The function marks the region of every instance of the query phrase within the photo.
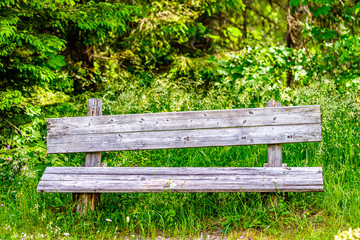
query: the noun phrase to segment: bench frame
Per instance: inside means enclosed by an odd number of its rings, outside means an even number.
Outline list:
[[[102,169],[101,158],[101,152],[88,152],[91,150],[86,150],[85,162],[82,166],[87,168],[47,168],[38,186],[37,192],[72,192],[74,200],[78,202],[76,210],[82,212],[89,208],[95,211],[95,202],[97,202],[99,197],[99,192],[161,192],[165,190],[171,190],[174,192],[274,192],[278,191],[289,192],[323,191],[322,168],[288,168],[282,161],[282,144],[267,144],[268,161],[263,168],[112,168]],[[148,191],[143,187],[137,188],[136,184],[135,186],[117,191],[117,184],[126,184],[128,180],[125,176],[137,173],[142,180],[145,180],[150,187]],[[99,99],[89,99],[87,105],[87,116],[102,116],[102,101]],[[82,189],[82,182],[76,182],[85,180],[88,176],[90,184],[98,184],[98,187],[93,189],[86,188]],[[224,185],[219,184],[216,188],[207,188],[207,185],[214,183],[214,179],[218,180],[220,178],[224,178]],[[59,186],[51,188],[51,179],[57,179],[57,181],[69,181],[61,187]],[[48,153],[56,153],[56,151],[65,151],[60,148],[58,149],[49,147],[51,142],[51,136],[48,135]],[[267,102],[267,107],[281,107],[280,103],[271,100]],[[301,140],[301,142],[312,141],[321,141],[321,127],[320,130],[320,137],[316,136],[312,139]],[[179,186],[186,183],[190,186],[184,189]],[[290,184],[285,184],[278,187],[276,182],[280,183],[287,182]],[[320,125],[320,114],[315,122]],[[154,178],[155,172],[159,173],[158,179]],[[242,180],[245,187],[238,187]],[[48,133],[52,125],[48,123]],[[116,183],[114,188],[108,187],[115,183]],[[112,179],[109,182],[101,179]],[[172,179],[170,182],[165,180],[170,178]],[[296,183],[303,180],[302,184]],[[167,148],[165,147],[155,148],[154,149]],[[223,171],[225,175],[220,175]],[[99,186],[105,186],[103,189]],[[117,172],[115,176],[113,172]]]

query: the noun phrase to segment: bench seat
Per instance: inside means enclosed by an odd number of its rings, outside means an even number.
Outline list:
[[[48,167],[45,172],[37,188],[37,192],[99,193],[154,192],[162,192],[169,189],[173,192],[279,192],[308,192],[323,191],[323,186],[322,167],[248,167],[244,168],[232,167],[216,167],[210,168],[198,167],[108,167]]]

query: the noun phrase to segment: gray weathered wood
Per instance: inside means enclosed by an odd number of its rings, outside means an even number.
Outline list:
[[[73,194],[73,198],[77,203],[76,210],[79,212],[86,212],[89,207],[93,212],[95,209],[95,201],[96,203],[100,195],[89,192],[85,192],[82,194]],[[100,99],[89,99],[87,103],[87,116],[101,116],[102,114],[102,100]],[[92,152],[90,153],[86,153],[85,160],[85,167],[99,167],[101,163],[101,152]],[[87,180],[92,180],[91,178]]]
[[[165,131],[186,130],[216,128],[250,127],[259,126],[270,126],[285,125],[308,124],[321,124],[320,111],[320,106],[315,105],[313,106],[302,106],[275,108],[262,108],[244,109],[222,110],[198,111],[181,112],[159,113],[135,114],[117,115],[93,117],[54,118],[47,120],[48,137],[63,135],[86,135],[91,134],[114,133],[142,132],[151,131]]]
[[[267,145],[268,161],[266,164],[267,167],[281,167],[282,165],[282,144],[269,144],[271,145]],[[267,102],[266,107],[270,108],[281,107],[281,103],[277,103],[275,100],[271,99],[271,100]],[[278,204],[278,198],[277,196],[272,194],[270,198],[271,204],[273,206],[277,208]],[[269,206],[271,205],[267,204],[267,208],[271,207]]]
[[[89,99],[87,103],[87,116],[101,116],[102,114],[102,100],[100,99]],[[91,153],[87,153],[85,159],[85,167],[99,167],[101,163],[101,152],[93,152]]]
[[[270,144],[272,145],[267,145],[268,159],[268,167],[281,167],[282,165],[282,144]],[[276,101],[272,99],[271,100],[267,102],[267,107],[272,108],[277,107],[281,107],[281,103],[274,102]]]
[[[108,175],[143,175],[141,174],[149,175],[171,175],[175,174],[180,175],[214,175],[219,174],[224,175],[228,174],[230,175],[237,174],[239,170],[242,175],[249,175],[260,174],[264,173],[278,175],[285,172],[289,170],[293,173],[301,174],[302,172],[306,173],[314,172],[312,173],[318,172],[322,168],[314,167],[300,167],[274,168],[252,167],[183,167],[113,167],[101,168],[97,167],[93,168],[71,167],[47,167],[44,174],[62,174],[87,175],[91,175],[95,173],[99,175],[103,174]]]
[[[48,147],[48,153],[62,153],[85,152],[112,151],[131,150],[159,149],[178,148],[207,147],[210,146],[229,146],[244,145],[267,144],[306,142],[321,141],[321,128],[320,124],[305,124],[303,125],[292,125],[255,127],[192,130],[144,132],[122,133],[94,134],[82,135],[63,135],[48,137],[47,145]]]
[[[286,143],[321,141],[321,129],[320,106],[282,107],[273,100],[268,102],[267,108],[222,110],[162,113],[137,114],[114,116],[95,116],[68,118],[48,119],[48,134],[47,141],[48,153],[62,153],[87,152],[85,165],[89,168],[53,167],[47,168],[38,186],[37,192],[64,192],[79,193],[81,206],[80,210],[90,205],[94,210],[94,200],[97,193],[110,192],[161,192],[169,190],[176,192],[293,192],[323,191],[322,168],[302,168],[276,167],[281,166],[281,144]],[[139,167],[133,168],[126,167],[118,168],[100,168],[101,151],[111,151],[134,150],[223,146],[252,145],[256,144],[268,144],[269,168],[163,168],[155,167],[143,168]],[[88,106],[88,115],[101,114],[101,100],[94,99]]]
[[[278,191],[290,192],[323,191],[322,168],[223,168],[114,168],[78,168],[62,167],[60,168],[48,167],[45,172],[38,186],[37,192],[91,192],[95,193],[108,192],[162,192],[165,190],[170,190],[174,192],[274,192]]]

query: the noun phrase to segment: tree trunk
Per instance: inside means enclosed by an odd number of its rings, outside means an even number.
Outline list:
[[[302,31],[302,27],[301,22],[303,13],[302,7],[300,4],[297,8],[293,8],[289,5],[290,1],[291,0],[288,0],[287,26],[286,41],[286,45],[288,48],[299,49],[303,44]],[[293,74],[292,69],[289,69],[287,73],[287,87],[292,87],[293,85]],[[288,57],[288,62],[292,62],[292,57]]]
[[[245,39],[247,38],[247,26],[248,22],[247,17],[247,0],[245,0],[242,2],[246,5],[245,6],[243,13],[243,34],[242,38]]]

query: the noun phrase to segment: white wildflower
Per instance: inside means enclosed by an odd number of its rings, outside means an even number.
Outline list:
[[[350,228],[351,229],[341,232],[335,236],[335,240],[345,240],[356,239],[360,239],[360,228],[354,229],[354,230]]]

